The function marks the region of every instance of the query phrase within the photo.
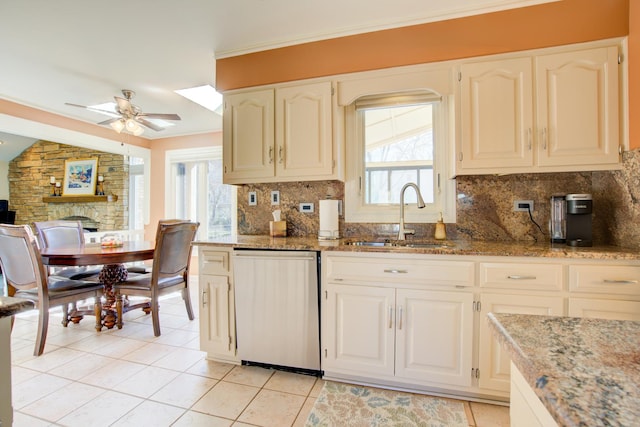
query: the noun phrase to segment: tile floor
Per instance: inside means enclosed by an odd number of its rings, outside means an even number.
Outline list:
[[[58,311],[52,313],[45,352],[40,358],[32,356],[37,318],[35,310],[18,316],[12,334],[14,427],[47,426],[209,426],[213,427],[268,426],[302,426],[324,382],[313,377],[254,367],[237,366],[205,360],[204,353],[199,351],[198,321],[188,321],[181,298],[177,295],[164,299],[161,305],[162,337],[154,338],[150,318],[138,310],[126,314],[124,329],[103,330],[100,334],[93,331],[93,317],[88,317],[79,324],[62,328]],[[509,426],[508,408],[465,401],[469,426]],[[198,306],[195,292],[193,292],[194,309]]]

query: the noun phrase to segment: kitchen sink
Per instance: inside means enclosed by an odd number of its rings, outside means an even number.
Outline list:
[[[421,242],[399,241],[394,241],[386,240],[384,241],[346,241],[345,245],[353,246],[374,247],[395,247],[418,248],[432,248],[436,249],[441,248],[449,248],[453,246],[446,243],[433,243]]]

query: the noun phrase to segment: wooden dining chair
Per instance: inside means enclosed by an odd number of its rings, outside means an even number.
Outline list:
[[[156,234],[155,249],[151,273],[134,277],[114,285],[116,296],[117,324],[118,328],[122,328],[123,302],[123,296],[139,296],[149,298],[154,332],[155,336],[161,336],[159,317],[159,297],[181,290],[189,320],[193,320],[194,316],[189,293],[189,269],[192,244],[200,223],[177,220],[164,220],[159,222]]]
[[[79,301],[94,298],[94,313],[96,317],[96,329],[101,330],[101,314],[102,310],[101,299],[103,287],[100,283],[70,279],[58,276],[49,276],[42,261],[36,239],[28,225],[0,225],[0,263],[8,289],[9,295],[26,299],[33,301],[39,311],[38,326],[34,352],[35,357],[41,355],[44,350],[48,328],[49,308],[61,305],[63,312],[63,324],[66,328],[69,321],[68,305]]]

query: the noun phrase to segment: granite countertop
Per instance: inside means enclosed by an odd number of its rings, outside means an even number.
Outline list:
[[[582,318],[488,313],[488,320],[496,335],[510,354],[512,360],[549,412],[559,425],[574,426],[626,426],[637,425],[640,421],[640,322]]]
[[[20,298],[0,296],[0,318],[8,317],[19,313],[25,311],[33,309],[35,306],[33,301],[28,300]]]
[[[348,245],[347,242],[362,240],[372,241],[376,239],[370,237],[320,241],[315,237],[286,237],[282,238],[263,235],[239,235],[231,238],[215,240],[194,242],[198,245],[213,245],[249,249],[309,250],[320,251],[341,251],[430,254],[449,255],[502,256],[544,257],[586,259],[640,260],[640,251],[610,246],[599,246],[580,248],[576,248],[561,244],[552,245],[548,243],[509,242],[487,241],[465,241],[453,240],[437,241],[407,240],[406,243],[434,243],[438,246],[426,248],[415,248],[399,246],[391,246],[373,247]]]

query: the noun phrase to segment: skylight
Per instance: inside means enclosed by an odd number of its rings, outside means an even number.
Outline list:
[[[178,94],[216,113],[221,114],[219,108],[222,104],[222,95],[215,90],[211,85],[204,85],[201,86],[174,91]]]

